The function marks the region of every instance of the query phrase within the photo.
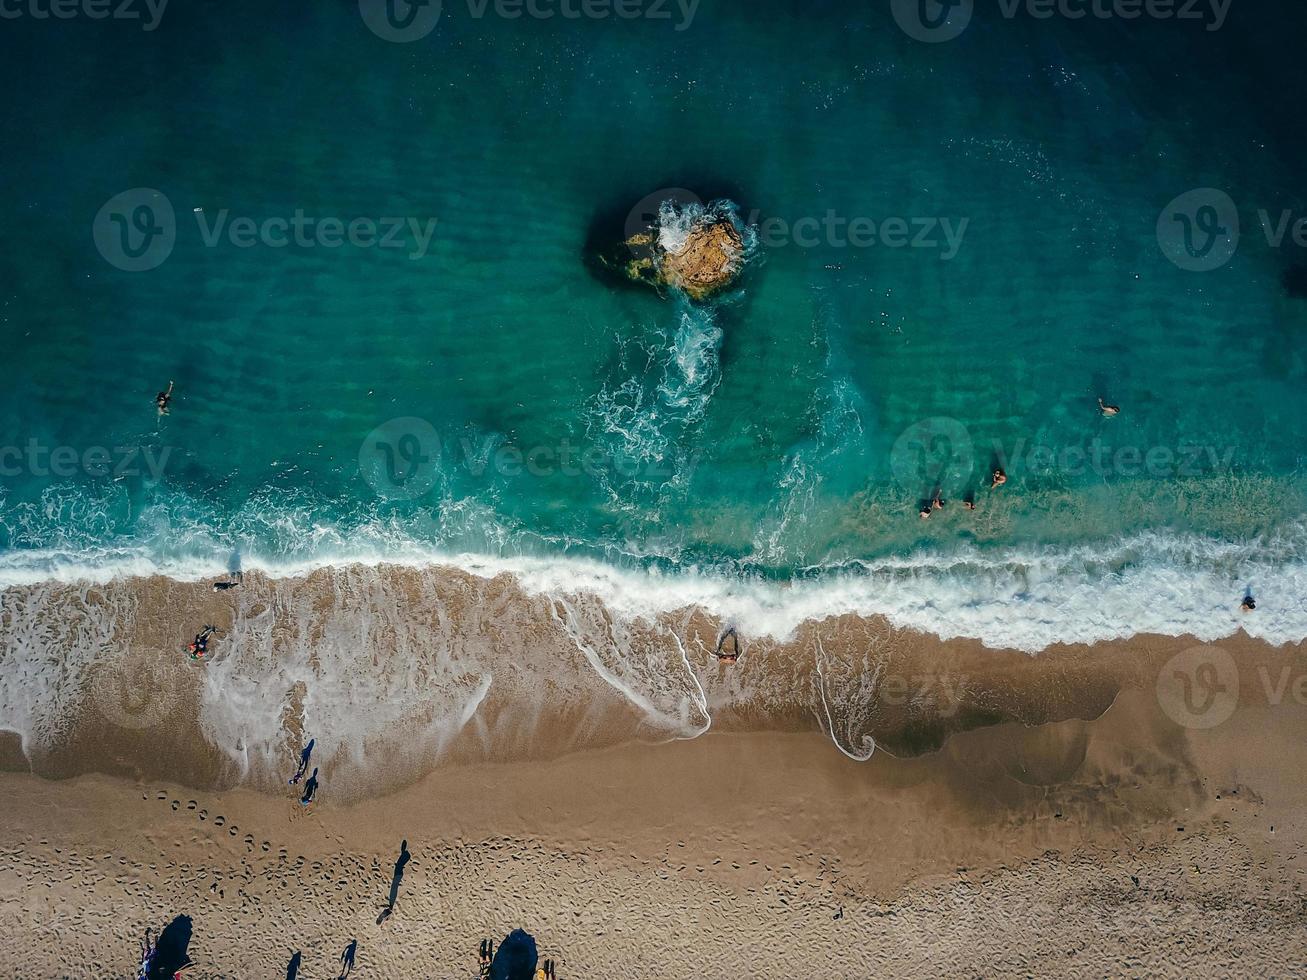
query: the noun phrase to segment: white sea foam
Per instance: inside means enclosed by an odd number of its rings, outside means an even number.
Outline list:
[[[705,695],[711,650],[690,647],[693,611],[737,627],[748,640],[790,640],[804,623],[842,615],[885,616],[893,625],[1033,652],[1056,642],[1093,642],[1153,632],[1216,641],[1240,628],[1276,644],[1307,639],[1307,564],[1302,559],[1307,529],[1299,526],[1274,537],[1240,543],[1161,533],[1140,535],[1103,547],[915,554],[809,570],[785,583],[746,574],[636,562],[624,566],[587,557],[442,552],[375,527],[354,537],[323,535],[333,546],[309,557],[268,559],[251,550],[243,556],[244,569],[272,580],[238,591],[215,658],[197,673],[179,653],[193,623],[175,624],[140,617],[147,593],[130,586],[131,578],[155,574],[189,582],[221,577],[230,569],[226,553],[161,556],[123,546],[94,553],[17,551],[0,556],[0,586],[0,606],[0,727],[20,733],[26,751],[58,746],[87,705],[118,726],[145,730],[161,722],[199,679],[198,721],[207,741],[226,754],[238,776],[268,782],[294,758],[285,722],[318,735],[321,763],[341,760],[366,774],[369,747],[395,741],[424,758],[440,755],[455,736],[468,731],[495,752],[528,750],[535,721],[566,706],[597,704],[607,689],[618,694],[655,733],[691,738],[711,728],[713,710],[751,692]],[[809,690],[787,689],[780,701],[812,710],[827,736],[851,759],[869,758],[879,689],[875,656],[853,665],[825,654],[817,631]],[[166,638],[138,650],[127,639],[138,625]],[[479,709],[492,695],[515,710],[482,719]],[[1259,598],[1256,614],[1240,615],[1238,600],[1249,585]],[[308,588],[302,580],[315,571],[328,579]],[[429,573],[456,568],[469,578]]]
[[[1149,633],[1216,640],[1240,629],[1275,644],[1307,640],[1307,527],[1298,524],[1275,535],[1237,543],[1168,532],[1144,533],[1099,546],[1013,548],[997,552],[965,547],[949,553],[923,552],[810,569],[791,581],[779,582],[739,573],[619,565],[587,557],[454,553],[373,533],[304,558],[267,560],[252,552],[243,556],[244,568],[276,578],[302,577],[320,568],[349,565],[450,566],[484,578],[510,573],[527,592],[545,596],[592,596],[612,614],[630,620],[695,606],[754,635],[788,639],[803,622],[841,615],[885,616],[893,625],[948,637],[971,637],[989,646],[1034,652],[1056,643],[1091,643]],[[101,583],[124,577],[162,575],[189,582],[227,574],[226,556],[160,558],[125,547],[90,553],[15,550],[0,556],[0,587],[42,582]],[[1237,608],[1246,587],[1259,598],[1256,615],[1242,615]]]

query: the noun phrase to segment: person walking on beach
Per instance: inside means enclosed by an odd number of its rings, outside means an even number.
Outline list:
[[[378,916],[377,924],[384,922],[393,911],[397,901],[398,893],[407,865],[411,859],[411,853],[408,848],[406,838],[401,843],[401,851],[395,863],[387,904]]]
[[[170,380],[168,387],[165,391],[160,391],[156,396],[156,405],[159,415],[162,416],[169,414],[169,406],[174,386],[174,382]]]
[[[303,779],[306,772],[315,743],[315,739],[311,738],[300,754],[297,771],[288,782],[288,785],[294,785],[299,783]]]
[[[342,971],[339,976],[338,980],[347,980],[347,978],[352,971],[354,966],[358,943],[357,939],[353,939],[341,954],[340,958],[342,965]]]
[[[479,976],[483,978],[489,976],[489,972],[493,961],[494,949],[493,941],[489,939],[483,939],[480,944],[479,955]]]
[[[307,807],[314,801],[318,787],[318,768],[315,767],[312,774],[307,781],[300,801],[303,806]]]

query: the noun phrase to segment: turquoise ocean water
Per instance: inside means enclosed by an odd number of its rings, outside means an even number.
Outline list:
[[[500,561],[561,588],[581,580],[656,604],[717,601],[726,615],[779,629],[831,611],[884,612],[898,623],[1027,647],[1149,630],[1215,637],[1234,630],[1243,589],[1261,598],[1251,630],[1281,641],[1307,638],[1303,459],[1306,430],[1304,250],[1289,231],[1276,248],[1260,226],[1306,218],[1293,37],[1302,37],[1303,15],[1232,8],[1224,23],[1013,17],[982,1],[956,40],[923,44],[898,27],[889,4],[700,3],[690,18],[507,18],[447,0],[431,33],[405,44],[378,37],[355,4],[167,6],[153,31],[134,21],[20,17],[6,22],[1,329],[9,366],[0,399],[6,453],[0,487],[0,579],[7,583],[127,574],[213,575],[233,566],[283,572],[354,559]],[[595,248],[624,238],[628,213],[649,194],[674,187],[731,203],[765,232],[735,289],[704,305],[616,282],[592,261]],[[402,223],[393,247],[233,237],[232,224],[295,217]],[[151,270],[127,271],[109,241],[141,202],[172,208],[171,251]],[[1224,231],[1207,252],[1177,253],[1175,198],[1204,187],[1226,193],[1237,217],[1237,251],[1216,269],[1191,269],[1234,245],[1228,208],[1190,207],[1200,239],[1213,214]],[[870,220],[883,235],[872,245],[815,226]],[[953,504],[924,523],[916,511],[937,481]],[[175,379],[172,414],[157,419],[151,399]],[[902,219],[920,246],[895,246],[893,219]],[[1000,492],[985,489],[993,465],[1011,477]],[[1114,420],[1098,415],[1098,396],[1124,408]]]

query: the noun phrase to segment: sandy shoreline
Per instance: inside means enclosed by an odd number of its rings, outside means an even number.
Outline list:
[[[138,933],[182,913],[193,917],[193,978],[281,976],[293,951],[303,953],[302,980],[336,976],[337,956],[350,939],[360,940],[357,977],[462,977],[475,975],[475,944],[522,925],[567,977],[816,977],[1029,975],[1103,976],[1283,975],[1307,957],[1302,765],[1307,710],[1291,699],[1276,706],[1242,705],[1216,729],[1184,729],[1170,720],[1152,691],[1126,690],[1100,719],[1026,727],[1012,722],[953,736],[942,751],[910,759],[847,760],[816,733],[717,734],[663,745],[629,744],[535,761],[448,766],[385,798],[347,804],[325,797],[306,814],[288,793],[206,792],[98,776],[55,782],[23,774],[0,774],[6,814],[0,834],[0,971],[22,977],[127,977]],[[414,853],[393,916],[377,925],[401,838]]]
[[[395,791],[446,765],[552,759],[567,753],[639,741],[656,742],[716,732],[821,732],[838,752],[862,760],[874,749],[901,757],[936,751],[952,734],[1012,720],[1031,725],[1100,716],[1123,689],[1155,689],[1173,658],[1181,658],[1192,696],[1203,695],[1208,659],[1239,681],[1238,703],[1251,706],[1292,696],[1275,685],[1307,672],[1302,647],[1273,647],[1239,632],[1212,645],[1186,637],[1141,636],[1097,645],[1055,645],[1036,655],[896,629],[883,619],[848,615],[806,622],[784,640],[750,634],[743,623],[744,656],[731,668],[712,657],[723,624],[696,608],[674,610],[650,620],[626,620],[592,596],[529,594],[509,575],[487,580],[451,569],[348,568],[318,571],[304,579],[271,580],[252,574],[240,589],[215,595],[206,585],[156,577],[89,586],[55,585],[4,590],[0,632],[0,730],[0,767],[59,778],[93,771],[139,779],[163,779],[212,790],[243,786],[276,792],[306,739],[317,738],[315,759],[337,799],[362,799]],[[193,630],[208,622],[220,628],[205,663],[191,662],[182,649]],[[1184,689],[1171,682],[1165,699],[1185,724]]]
[[[717,664],[711,650],[721,624],[692,609],[653,623],[625,623],[582,601],[523,596],[508,579],[338,572],[295,582],[249,581],[234,598],[166,579],[6,596],[6,625],[64,616],[84,639],[53,660],[21,659],[22,646],[4,647],[3,692],[10,712],[28,710],[27,754],[12,734],[0,743],[0,974],[22,977],[129,977],[139,936],[184,914],[192,918],[191,979],[282,977],[295,950],[304,956],[297,980],[333,977],[345,943],[360,941],[356,977],[474,977],[477,942],[526,927],[566,978],[788,977],[1283,974],[1307,957],[1303,812],[1307,812],[1307,646],[1274,648],[1240,634],[1214,645],[1157,635],[1027,654],[893,629],[882,620],[841,617],[807,624],[784,642],[750,636],[737,666]],[[323,789],[310,811],[285,780],[306,737],[316,738]],[[213,661],[195,665],[177,654],[177,622],[213,622],[224,631]],[[413,852],[393,916],[378,924],[401,839]]]

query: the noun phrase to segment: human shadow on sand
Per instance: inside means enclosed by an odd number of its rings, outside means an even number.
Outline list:
[[[387,906],[382,910],[377,919],[378,924],[382,923],[393,911],[397,900],[399,890],[404,874],[406,866],[411,859],[411,854],[408,849],[407,842],[405,838],[401,843],[401,851],[395,863]]]

